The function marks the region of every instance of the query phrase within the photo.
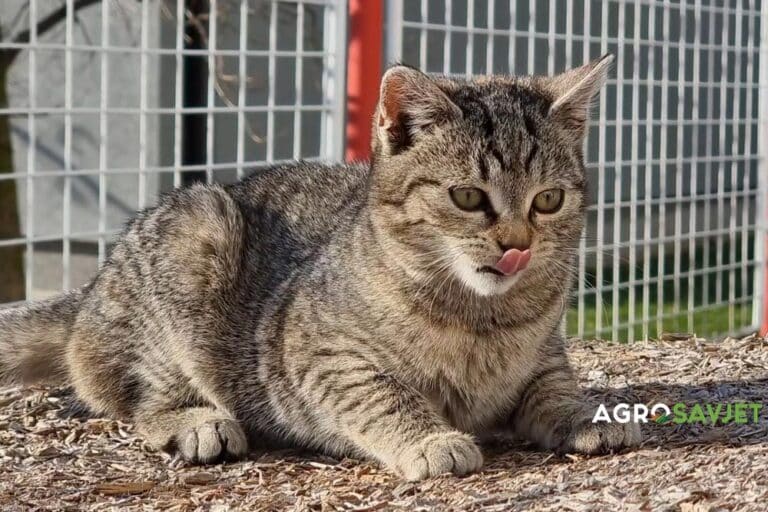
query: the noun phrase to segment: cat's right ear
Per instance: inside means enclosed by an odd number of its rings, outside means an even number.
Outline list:
[[[461,111],[446,95],[431,78],[416,69],[401,65],[397,65],[387,70],[382,79],[378,104],[374,121],[374,153],[377,145],[389,155],[397,154],[406,150],[424,133],[431,127],[462,116]]]
[[[573,69],[551,78],[546,79],[548,86],[554,97],[554,101],[549,109],[549,117],[563,126],[574,136],[575,140],[580,144],[587,131],[590,112],[592,103],[607,80],[609,71],[613,61],[613,55],[607,54],[602,57],[578,68]]]

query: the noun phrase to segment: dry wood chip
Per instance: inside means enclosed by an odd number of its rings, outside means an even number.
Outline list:
[[[209,484],[218,480],[218,476],[212,473],[208,472],[201,472],[203,471],[185,475],[182,476],[182,480],[185,484],[190,485],[205,485]]]
[[[98,493],[106,495],[140,494],[148,491],[154,488],[156,482],[145,481],[147,482],[117,482],[97,485],[94,489]]]
[[[41,387],[0,389],[0,510],[52,509],[57,510],[295,510],[449,510],[519,511],[594,510],[679,510],[689,512],[730,510],[765,511],[768,491],[768,341],[756,336],[712,342],[688,333],[662,336],[660,341],[628,345],[571,340],[568,351],[581,383],[594,399],[611,405],[620,402],[652,404],[758,402],[765,405],[756,424],[701,425],[645,424],[643,446],[623,453],[598,457],[579,456],[561,457],[524,443],[499,440],[483,446],[486,463],[483,472],[463,478],[442,476],[426,483],[407,483],[372,463],[289,450],[256,452],[248,461],[205,468],[191,466],[173,457],[147,449],[132,425],[103,418],[61,417],[71,399],[67,390]]]

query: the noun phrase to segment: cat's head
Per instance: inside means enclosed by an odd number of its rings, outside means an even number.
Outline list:
[[[483,297],[504,294],[526,276],[558,278],[569,273],[584,221],[585,173],[582,148],[588,125],[590,106],[605,81],[612,59],[610,55],[554,77],[524,77],[490,76],[468,81],[428,76],[417,70],[401,65],[390,68],[382,79],[379,102],[373,125],[373,159],[372,192],[374,219],[392,256],[413,278],[422,281],[448,275]]]

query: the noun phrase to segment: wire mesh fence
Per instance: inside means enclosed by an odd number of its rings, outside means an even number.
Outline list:
[[[4,0],[0,6],[0,212],[0,302],[39,298],[84,283],[107,255],[110,241],[135,210],[153,204],[161,193],[194,180],[229,182],[267,163],[296,159],[341,159],[343,154],[346,6],[338,0],[277,0],[256,2],[245,0],[61,0]]]
[[[194,180],[230,182],[268,163],[297,159],[343,159],[347,5],[343,0],[61,0],[5,0],[0,7],[0,267],[0,303],[39,298],[84,283],[108,254],[110,241],[136,209],[153,204],[159,194]],[[768,172],[763,154],[768,104],[763,85],[768,83],[768,68],[759,65],[766,48],[766,7],[758,0],[629,1],[625,0],[387,0],[386,56],[432,72],[468,77],[486,73],[552,74],[612,51],[616,56],[616,71],[600,99],[586,150],[590,181],[588,223],[582,243],[574,305],[567,318],[569,333],[620,340],[656,337],[662,332],[685,331],[708,336],[758,327],[765,293],[765,219]]]
[[[398,0],[389,3],[388,56],[428,71],[469,77],[485,73],[552,74],[610,52],[616,56],[615,73],[600,99],[586,149],[590,186],[588,225],[582,243],[574,307],[568,316],[568,331],[579,336],[622,340],[655,337],[664,332],[693,332],[708,336],[757,327],[764,289],[761,273],[764,229],[759,229],[758,200],[767,179],[764,166],[760,172],[760,51],[763,7],[759,1],[690,1],[502,0],[425,0],[413,2]]]

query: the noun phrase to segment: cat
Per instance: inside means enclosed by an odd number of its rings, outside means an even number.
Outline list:
[[[481,469],[483,457],[476,441],[493,432],[513,433],[548,449],[588,453],[606,452],[639,443],[637,424],[593,424],[594,406],[581,395],[565,353],[563,325],[585,213],[585,172],[582,150],[592,102],[605,80],[613,57],[609,55],[554,77],[484,76],[469,81],[430,76],[403,64],[390,67],[383,76],[373,127],[371,164],[334,165],[298,163],[273,167],[232,185],[200,184],[174,191],[129,222],[97,276],[86,286],[51,299],[0,313],[0,380],[6,383],[44,381],[70,385],[93,412],[134,422],[150,444],[198,464],[245,457],[252,441],[278,442],[379,461],[410,481],[450,472],[460,476]]]

